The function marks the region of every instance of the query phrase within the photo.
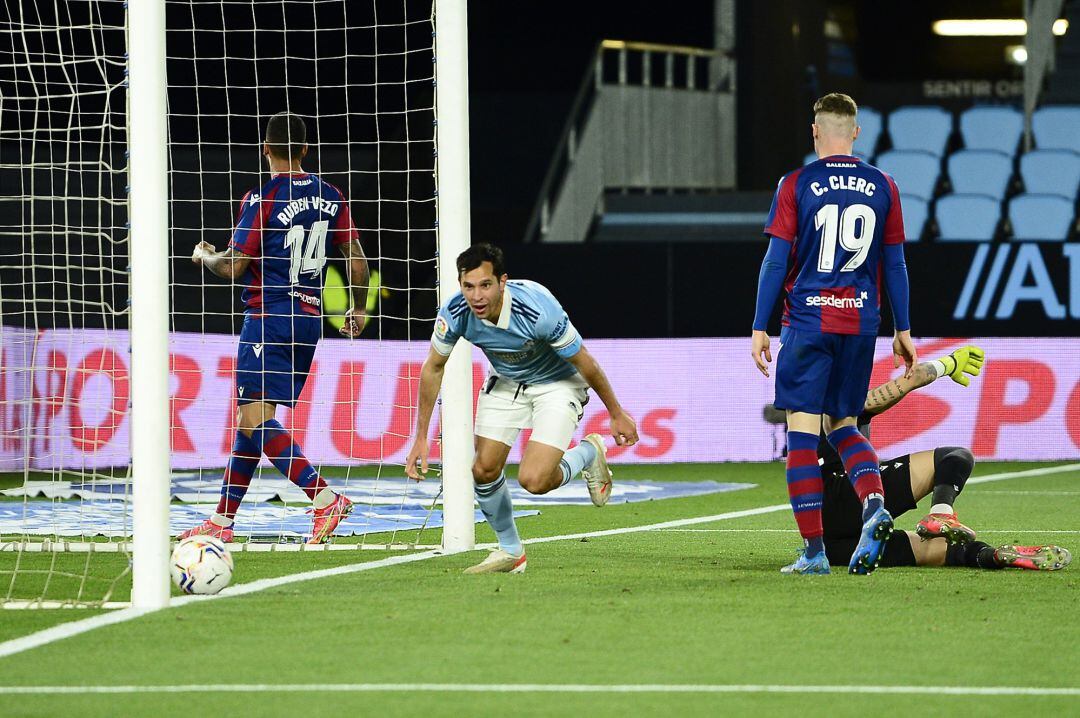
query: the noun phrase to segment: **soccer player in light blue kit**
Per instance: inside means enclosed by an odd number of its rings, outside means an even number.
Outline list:
[[[592,502],[599,507],[607,503],[611,489],[611,474],[606,461],[606,448],[600,434],[591,434],[573,449],[567,450],[588,401],[588,388],[595,390],[609,412],[611,434],[619,446],[631,446],[639,440],[635,422],[621,406],[604,372],[589,352],[560,304],[546,288],[532,281],[507,279],[501,250],[487,243],[471,246],[456,259],[461,291],[440,308],[431,341],[431,348],[422,369],[417,424],[413,445],[406,459],[406,474],[417,481],[428,471],[429,425],[447,359],[461,337],[479,347],[490,361],[491,371],[481,390],[476,410],[474,478],[477,500],[484,515],[499,539],[499,548],[465,573],[524,572],[527,558],[513,519],[513,507],[503,471],[509,452],[521,429],[533,427],[518,473],[519,483],[532,494],[543,494],[563,486],[580,473],[586,481]]]

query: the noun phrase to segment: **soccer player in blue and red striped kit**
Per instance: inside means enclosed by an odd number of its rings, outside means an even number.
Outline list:
[[[307,150],[306,125],[301,117],[284,111],[270,118],[263,147],[272,177],[261,189],[248,192],[241,202],[237,226],[227,249],[218,253],[210,242],[199,242],[191,259],[221,278],[244,281],[245,315],[238,348],[236,378],[238,427],[230,460],[224,475],[219,504],[210,519],[180,535],[209,534],[230,542],[234,518],[262,454],[313,501],[313,526],[309,543],[324,543],[353,507],[349,499],[332,491],[275,416],[277,405],[294,406],[305,384],[322,330],[322,289],[327,250],[334,246],[345,256],[354,306],[348,312],[340,334],[353,339],[363,330],[368,274],[367,262],[343,194],[337,188],[300,168]]]
[[[905,236],[898,188],[892,178],[851,154],[858,132],[856,103],[846,95],[832,92],[815,102],[812,130],[818,160],[781,178],[765,228],[770,244],[761,268],[752,336],[752,357],[765,376],[772,358],[766,326],[781,289],[787,291],[776,366],[775,407],[786,410],[788,431],[787,485],[793,511],[805,544],[796,561],[781,571],[796,574],[823,574],[831,572],[823,544],[822,511],[823,482],[817,455],[818,434],[822,426],[841,459],[863,508],[863,530],[848,567],[850,572],[864,574],[876,569],[894,523],[884,505],[878,458],[872,446],[856,427],[868,390],[879,323],[882,283],[888,292],[894,320],[894,367],[903,361],[909,376],[918,358],[910,336],[908,312],[909,285],[903,251]]]

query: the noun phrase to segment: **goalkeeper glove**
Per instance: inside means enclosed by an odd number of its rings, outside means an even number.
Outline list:
[[[944,366],[944,374],[949,376],[953,381],[963,386],[969,386],[970,380],[965,374],[973,376],[979,375],[986,354],[980,347],[973,345],[966,345],[937,360]]]

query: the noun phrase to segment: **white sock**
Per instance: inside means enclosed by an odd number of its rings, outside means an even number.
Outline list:
[[[336,497],[336,494],[328,487],[323,489],[317,494],[313,500],[313,508],[318,509],[323,509],[332,504]]]
[[[935,514],[953,514],[954,510],[952,506],[948,504],[941,503],[932,505],[930,509],[930,513]]]
[[[210,518],[211,523],[223,528],[230,528],[234,522],[233,520],[215,512]]]

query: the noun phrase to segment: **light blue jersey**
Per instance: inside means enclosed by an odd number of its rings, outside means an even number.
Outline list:
[[[441,355],[448,356],[459,338],[464,338],[480,348],[488,359],[494,372],[503,378],[530,385],[544,384],[567,378],[578,372],[567,360],[581,350],[582,340],[561,305],[546,288],[535,282],[524,280],[511,280],[506,283],[501,311],[497,323],[477,318],[460,292],[450,299],[439,311],[431,341],[433,348]]]

